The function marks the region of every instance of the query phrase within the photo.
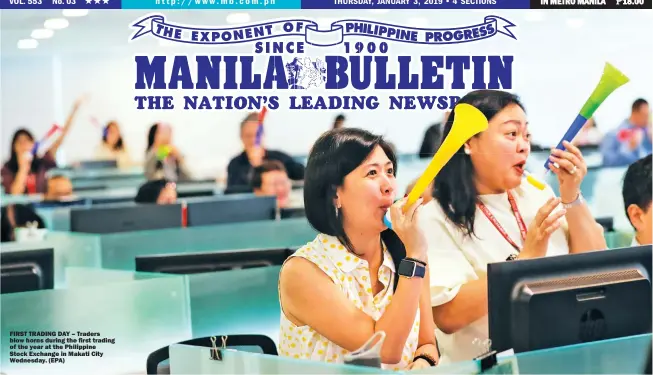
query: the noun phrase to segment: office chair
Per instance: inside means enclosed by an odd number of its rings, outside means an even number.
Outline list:
[[[264,354],[277,356],[278,354],[276,346],[273,340],[267,336],[263,335],[228,335],[227,347],[244,346],[257,346],[261,348]],[[169,346],[166,346],[151,353],[147,359],[146,366],[148,375],[165,374],[169,374],[169,366],[163,366],[159,369],[159,364],[169,358]],[[203,347],[211,348],[213,345],[211,341],[211,337],[204,337],[188,340],[177,343],[179,344]],[[220,336],[215,336],[219,341]]]

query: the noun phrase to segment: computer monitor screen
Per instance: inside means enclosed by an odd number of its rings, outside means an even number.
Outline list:
[[[647,333],[651,333],[651,275],[652,247],[643,246],[496,263],[488,264],[488,303],[489,335],[493,350],[501,351],[512,349],[517,353]]]
[[[257,196],[250,194],[245,194],[241,195],[233,195],[221,197],[220,199],[191,202],[187,203],[187,212],[188,226],[201,226],[230,223],[267,220],[271,220],[275,218],[276,203],[276,197],[272,196]]]
[[[0,286],[0,290],[2,294],[50,289],[54,288],[54,253],[53,249],[35,249],[33,250],[26,250],[2,252],[0,256],[0,271],[1,275]]]
[[[182,226],[182,208],[181,204],[171,204],[167,205],[147,204],[137,205],[127,204],[124,206],[97,206],[86,209],[79,209],[75,208],[71,209],[70,216],[71,223],[70,230],[76,232],[102,234],[172,228],[178,228]]]
[[[282,219],[301,218],[305,218],[306,216],[305,209],[303,208],[283,208],[285,209],[280,209],[280,218]]]
[[[68,207],[82,207],[88,205],[89,201],[87,199],[79,198],[81,199],[61,200],[44,200],[39,202],[35,202],[31,203],[32,208],[36,209],[39,208],[45,208]]]
[[[148,272],[182,274],[192,274],[213,272],[229,270],[272,266],[277,265],[281,265],[291,254],[293,250],[287,248],[276,249],[252,249],[230,250],[183,254],[168,254],[144,256],[139,256],[135,258],[136,272]]]
[[[88,160],[79,162],[78,169],[112,169],[117,168],[117,160]]]

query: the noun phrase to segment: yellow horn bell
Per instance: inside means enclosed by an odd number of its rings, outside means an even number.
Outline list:
[[[473,106],[465,103],[459,103],[454,108],[454,122],[449,133],[435,154],[424,172],[420,177],[413,188],[409,193],[407,203],[403,206],[406,208],[416,202],[436,176],[457,151],[472,137],[488,128],[488,120],[482,112]]]

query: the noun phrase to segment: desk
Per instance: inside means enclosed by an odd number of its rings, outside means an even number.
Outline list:
[[[646,352],[650,346],[652,335],[648,334],[547,350],[525,353],[499,360],[499,364],[485,373],[491,374],[581,374],[639,374],[643,373]],[[442,364],[436,367],[413,371],[393,372],[357,366],[340,365],[237,351],[225,351],[223,361],[210,360],[209,348],[196,347],[176,344],[170,347],[170,371],[175,374],[277,374],[281,373],[294,374],[344,374],[367,373],[424,374],[480,374],[480,366],[477,360],[450,364]]]
[[[91,181],[103,180],[107,181],[112,180],[119,180],[142,179],[144,178],[144,171],[143,167],[134,167],[125,169],[113,168],[83,169],[52,169],[48,172],[48,176],[59,175],[68,177],[72,182],[93,180]]]
[[[526,374],[642,374],[645,366],[647,352],[650,348],[651,342],[651,334],[640,335],[597,342],[523,353],[517,355],[513,357],[517,365],[517,373]]]
[[[2,371],[8,374],[18,373],[69,374],[75,373],[112,374],[143,371],[147,355],[154,350],[173,342],[189,339],[191,334],[188,288],[184,276],[136,273],[125,271],[110,271],[98,269],[68,268],[66,273],[67,289],[8,294],[1,295]],[[97,351],[103,352],[103,357],[65,357],[65,364],[23,364],[10,362],[10,331],[43,331],[98,332],[101,338],[115,339],[115,344],[97,344]],[[42,350],[50,353],[55,350]]]
[[[263,355],[238,351],[226,351],[222,362],[210,360],[209,348],[205,348],[175,344],[170,347],[170,373],[175,374],[193,375],[200,374],[328,374],[332,375],[347,374],[389,374],[397,372],[366,367],[346,365],[338,365],[314,361],[298,360],[275,356]]]

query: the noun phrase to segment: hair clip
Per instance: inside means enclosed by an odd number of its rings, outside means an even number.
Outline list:
[[[475,338],[472,343],[476,347],[479,349],[479,355],[474,359],[479,361],[481,372],[484,372],[494,367],[497,363],[497,353],[495,350],[491,350],[491,346],[492,342],[490,339],[482,340]]]
[[[210,337],[210,338],[212,345],[210,358],[213,360],[222,361],[223,359],[223,355],[222,351],[226,348],[227,336],[223,336],[221,337],[222,343],[222,347],[217,349],[216,344],[216,340],[217,340],[215,336]]]

